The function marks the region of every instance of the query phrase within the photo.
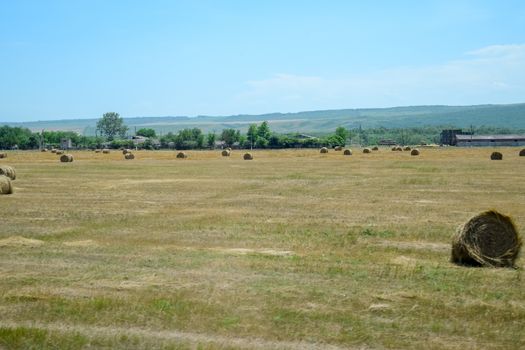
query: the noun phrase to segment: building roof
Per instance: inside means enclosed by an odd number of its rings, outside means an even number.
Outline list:
[[[456,135],[457,142],[458,141],[497,141],[501,140],[502,141],[510,141],[519,140],[521,141],[525,140],[525,135]]]

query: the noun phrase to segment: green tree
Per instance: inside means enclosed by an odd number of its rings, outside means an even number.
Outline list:
[[[124,125],[124,121],[123,120],[118,113],[113,112],[109,112],[103,114],[102,118],[97,122],[97,129],[102,135],[106,136],[108,140],[113,140],[117,135],[123,138],[125,134],[128,129],[128,127]]]
[[[231,146],[240,139],[240,133],[238,130],[232,129],[223,129],[222,133],[221,134],[221,140],[224,141],[227,146]]]
[[[340,126],[336,128],[335,134],[341,138],[345,143],[348,137],[348,132],[344,127]]]
[[[139,136],[141,136],[150,138],[154,138],[156,137],[156,133],[154,129],[148,128],[142,128],[138,130],[136,134]]]
[[[208,133],[206,139],[207,146],[210,148],[214,148],[215,145],[216,137],[215,133]]]
[[[269,126],[267,121],[263,121],[263,122],[257,129],[257,136],[263,138],[267,140],[270,138],[271,134]]]
[[[247,138],[250,143],[250,146],[253,146],[255,143],[258,135],[258,128],[256,124],[251,124],[248,129],[247,134]]]

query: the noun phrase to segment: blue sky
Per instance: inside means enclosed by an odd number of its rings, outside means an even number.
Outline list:
[[[106,111],[117,111],[123,116],[207,115],[252,114],[309,110],[433,104],[525,103],[525,1],[334,1],[283,0],[247,1],[117,1],[78,0],[54,1],[0,0],[0,121],[18,121],[99,117]]]

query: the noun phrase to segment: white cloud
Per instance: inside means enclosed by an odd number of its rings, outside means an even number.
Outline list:
[[[337,78],[314,76],[302,76],[290,74],[277,74],[267,79],[246,82],[248,88],[235,99],[250,109],[260,112],[359,107],[374,107],[404,105],[439,104],[472,104],[525,102],[525,45],[520,45],[493,45],[469,52],[463,58],[437,65],[418,67],[399,67],[375,72],[371,74]]]

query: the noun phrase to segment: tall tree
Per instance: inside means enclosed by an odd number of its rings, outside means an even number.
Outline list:
[[[335,134],[340,137],[343,141],[344,143],[347,140],[348,136],[348,132],[344,127],[340,126],[336,128]]]
[[[139,136],[141,136],[150,138],[154,138],[156,137],[156,133],[154,129],[148,128],[142,128],[138,130],[136,134]]]
[[[208,133],[207,136],[207,146],[210,148],[214,148],[216,139],[216,137],[215,133]]]
[[[128,127],[124,125],[124,121],[123,120],[118,113],[113,112],[109,112],[103,114],[102,118],[97,122],[97,129],[102,135],[106,136],[108,140],[113,140],[117,135],[123,138],[125,134],[128,129]]]
[[[257,129],[257,136],[258,136],[267,140],[270,138],[271,134],[269,126],[267,121],[263,121],[263,122]]]

